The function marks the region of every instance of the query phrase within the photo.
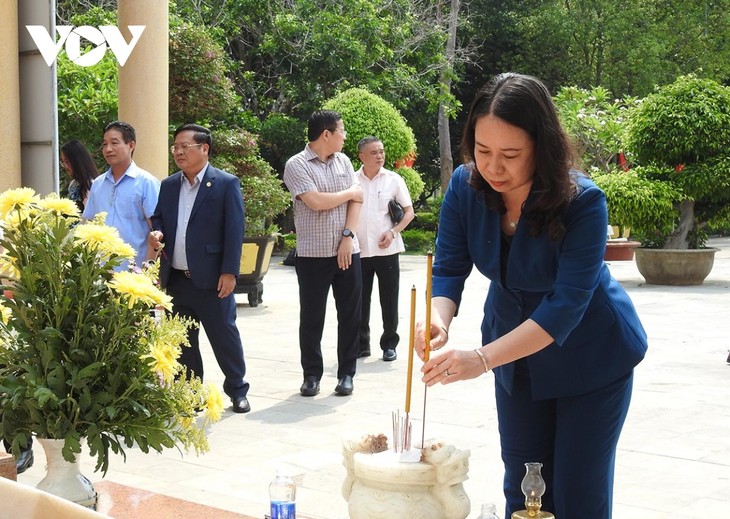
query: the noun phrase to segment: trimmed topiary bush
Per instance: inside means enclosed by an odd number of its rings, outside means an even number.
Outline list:
[[[647,179],[667,184],[677,194],[674,203],[679,218],[674,230],[656,240],[663,248],[682,249],[703,247],[706,237],[704,227],[709,224],[721,226],[730,224],[730,114],[730,88],[711,80],[699,78],[693,74],[678,78],[674,83],[659,88],[629,113],[626,143],[634,161],[643,166],[654,166],[644,172]],[[661,229],[666,221],[655,221],[654,228]]]
[[[357,143],[364,137],[372,135],[378,137],[383,143],[386,156],[386,167],[391,170],[395,161],[416,150],[415,138],[412,130],[398,110],[382,98],[361,88],[352,88],[339,94],[327,102],[323,108],[336,111],[342,115],[347,135],[343,151],[352,159],[353,163],[358,162]]]

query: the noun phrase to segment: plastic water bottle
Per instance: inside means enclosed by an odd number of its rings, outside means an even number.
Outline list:
[[[276,476],[269,486],[270,502],[270,511],[271,519],[296,519],[295,503],[296,487],[295,482],[289,477],[278,472]]]
[[[496,512],[496,505],[490,503],[486,504],[482,504],[481,512],[477,519],[499,519],[499,518]]]

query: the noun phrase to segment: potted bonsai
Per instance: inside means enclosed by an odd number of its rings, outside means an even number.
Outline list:
[[[244,129],[214,130],[213,136],[216,152],[211,161],[215,166],[238,176],[241,181],[245,207],[245,233],[240,270],[235,293],[247,293],[250,306],[254,307],[262,302],[263,288],[263,279],[268,270],[278,230],[273,219],[284,212],[290,204],[290,198],[288,192],[274,170],[259,154],[257,139],[254,135]]]
[[[637,171],[637,177],[663,189],[661,195],[672,197],[673,213],[670,218],[665,211],[658,211],[649,218],[631,225],[642,243],[642,247],[636,250],[637,267],[648,283],[678,285],[701,284],[711,270],[716,249],[705,248],[707,226],[727,226],[730,222],[730,146],[730,88],[708,79],[702,79],[694,75],[680,76],[674,83],[659,88],[640,102],[629,114],[626,135],[626,148],[632,160],[643,167]]]

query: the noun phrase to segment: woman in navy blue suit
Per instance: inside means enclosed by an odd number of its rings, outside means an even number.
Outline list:
[[[630,403],[634,367],[642,360],[647,347],[646,334],[627,294],[612,276],[603,260],[607,211],[604,193],[572,166],[571,146],[546,87],[533,77],[509,73],[497,76],[478,93],[469,113],[460,147],[464,165],[454,172],[442,206],[432,284],[431,350],[439,350],[448,340],[448,329],[460,303],[464,283],[474,266],[490,280],[482,325],[482,346],[473,350],[452,349],[432,356],[422,369],[425,384],[445,384],[476,377],[493,370],[505,477],[506,517],[525,506],[520,486],[527,462],[542,462],[547,489],[542,506],[560,519],[611,518],[615,449]],[[422,359],[424,350],[423,323],[415,346]]]

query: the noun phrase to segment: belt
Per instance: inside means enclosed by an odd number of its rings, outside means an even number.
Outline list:
[[[191,275],[189,270],[183,270],[172,268],[171,267],[171,271],[174,272],[175,272],[187,278],[191,278]]]

